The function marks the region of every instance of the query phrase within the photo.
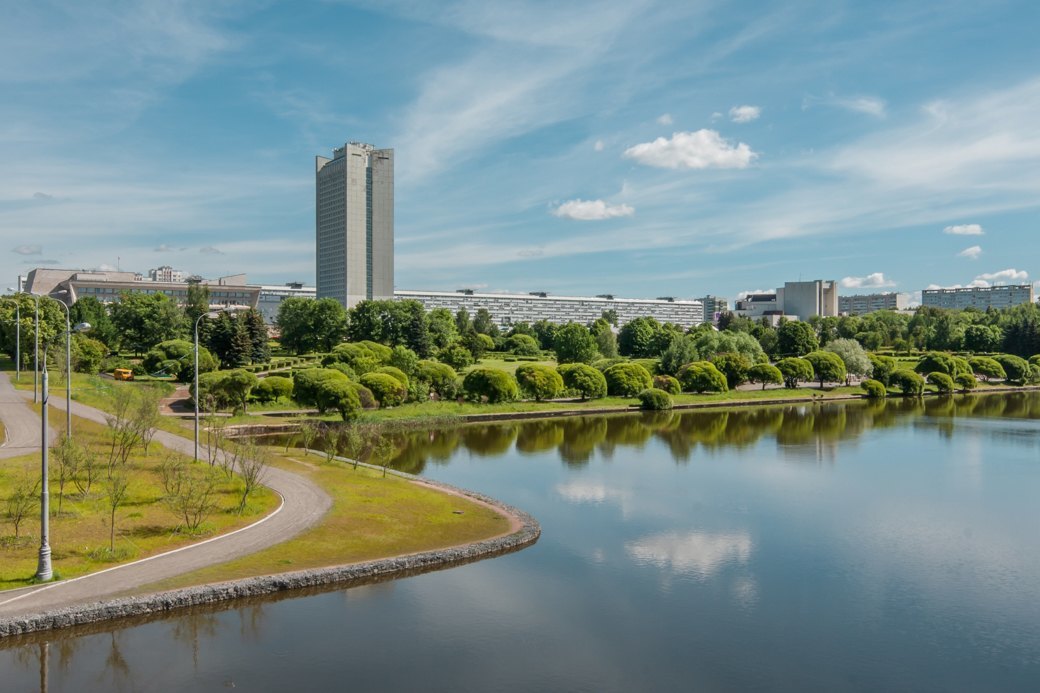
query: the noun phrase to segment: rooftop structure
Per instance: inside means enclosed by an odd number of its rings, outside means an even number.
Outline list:
[[[185,303],[187,296],[188,282],[143,281],[141,275],[131,272],[37,268],[30,271],[24,283],[25,292],[55,297],[70,306],[84,296],[92,296],[105,303],[119,301],[123,292],[150,294],[163,293],[179,303]],[[240,274],[199,282],[209,288],[210,304],[214,306],[237,306],[256,307],[261,287],[246,284],[246,275]]]

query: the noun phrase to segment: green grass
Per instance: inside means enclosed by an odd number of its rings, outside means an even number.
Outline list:
[[[341,462],[324,463],[324,457],[297,455],[277,455],[275,465],[309,477],[329,493],[333,501],[332,508],[320,524],[295,538],[251,555],[134,590],[134,594],[282,572],[347,564],[459,545],[504,534],[509,530],[509,520],[492,509],[465,499],[391,475],[384,478],[381,473],[361,467],[356,470]]]
[[[87,492],[82,493],[71,483],[66,484],[59,514],[58,463],[53,453],[50,460],[50,541],[55,572],[67,579],[193,543],[201,538],[223,533],[248,524],[273,510],[279,504],[276,494],[264,488],[254,492],[242,514],[237,512],[242,483],[236,478],[229,480],[222,474],[214,498],[216,507],[193,537],[180,530],[181,521],[165,503],[158,468],[162,459],[172,454],[190,462],[189,458],[151,443],[149,455],[138,449],[127,462],[130,479],[128,498],[117,511],[115,551],[109,552],[109,528],[105,494],[107,455],[107,427],[84,419],[73,418],[75,442],[85,444],[97,453],[102,470]],[[6,515],[7,506],[1,506],[4,516],[0,531],[0,590],[30,585],[36,568],[39,531],[38,505],[22,523],[16,540],[12,523]],[[38,479],[40,461],[38,453],[3,461],[0,465],[0,498],[8,499],[15,485],[25,478]],[[64,416],[52,415],[56,430],[64,429]]]
[[[529,363],[536,363],[555,368],[557,364],[555,360],[550,359],[533,361],[508,361],[498,358],[485,358],[472,365],[463,369],[460,373],[462,375],[477,367],[484,367],[504,371],[514,375],[517,368],[522,365]]]

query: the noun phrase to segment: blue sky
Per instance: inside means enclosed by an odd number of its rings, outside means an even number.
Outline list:
[[[12,2],[0,26],[0,267],[7,286],[33,266],[119,267],[140,271],[164,264],[206,276],[245,272],[254,283],[313,282],[314,157],[353,139],[396,149],[396,286],[401,289],[543,290],[562,295],[610,293],[634,297],[723,295],[774,288],[789,279],[838,279],[844,293],[918,290],[929,287],[1039,280],[1040,136],[1040,4],[1032,2],[652,2],[474,2]]]

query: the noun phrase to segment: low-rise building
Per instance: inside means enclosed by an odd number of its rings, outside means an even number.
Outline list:
[[[71,306],[82,297],[91,296],[105,303],[118,302],[124,292],[148,294],[165,294],[180,304],[186,303],[189,284],[185,282],[164,282],[144,280],[141,275],[131,272],[35,268],[29,272],[23,287],[26,292],[42,295],[49,295]],[[246,284],[246,274],[227,276],[212,280],[203,279],[199,282],[208,287],[210,305],[224,307],[239,306],[257,308],[260,286]]]
[[[1032,284],[1020,284],[986,287],[973,287],[926,289],[922,291],[922,306],[956,309],[962,309],[972,307],[984,310],[991,307],[999,309],[1034,302],[1034,290]]]
[[[862,315],[881,310],[906,310],[908,303],[906,294],[891,293],[881,293],[843,296],[839,296],[839,312],[848,315]]]
[[[670,322],[686,328],[703,323],[705,314],[701,302],[696,300],[681,300],[669,297],[654,299],[627,299],[605,294],[594,297],[551,296],[543,291],[524,294],[500,293],[480,293],[468,290],[452,292],[398,290],[394,292],[395,300],[418,300],[427,311],[437,308],[445,308],[454,313],[464,307],[471,315],[481,308],[487,309],[498,326],[504,329],[521,322],[532,323],[543,320],[559,324],[574,322],[586,324],[598,319],[606,311],[616,311],[619,326],[638,317],[652,317],[663,323]]]
[[[297,298],[314,299],[316,295],[316,288],[312,286],[305,286],[301,283],[294,282],[281,285],[261,285],[257,307],[267,324],[271,325],[275,323],[281,303],[288,298]]]

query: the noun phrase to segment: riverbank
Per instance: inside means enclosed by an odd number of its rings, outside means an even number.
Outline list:
[[[347,587],[443,569],[519,550],[535,543],[540,535],[540,527],[534,518],[523,511],[481,494],[397,472],[390,473],[410,483],[417,483],[495,510],[508,521],[509,531],[500,535],[459,545],[348,564],[251,577],[138,595],[124,596],[109,600],[65,607],[41,613],[0,618],[0,639],[37,632],[168,613],[174,611],[246,598],[328,586]]]

